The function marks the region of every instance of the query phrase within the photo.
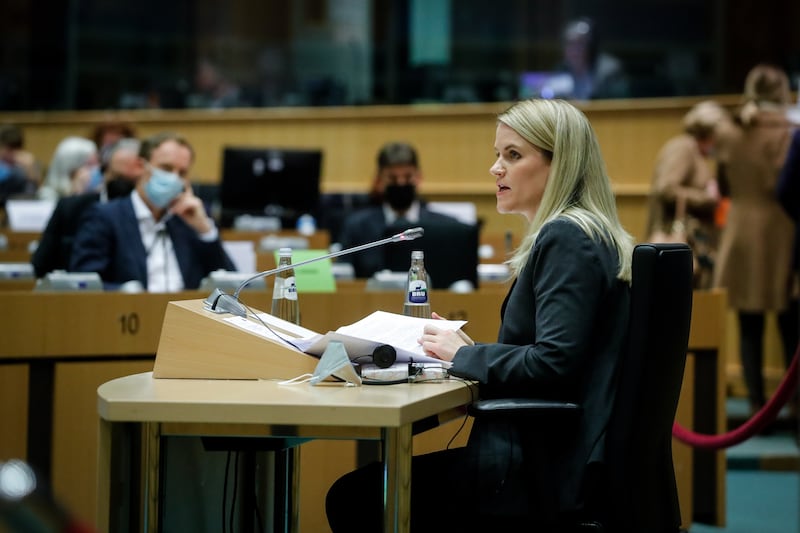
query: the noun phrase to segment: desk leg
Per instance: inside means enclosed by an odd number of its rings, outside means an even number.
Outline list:
[[[694,427],[697,432],[711,435],[723,433],[726,429],[726,419],[724,407],[725,398],[724,370],[723,363],[717,350],[695,350],[695,390]],[[693,449],[693,521],[720,526],[725,524],[725,475],[726,467],[724,451]]]
[[[287,533],[298,533],[300,529],[300,511],[299,506],[300,496],[299,492],[300,482],[300,446],[291,446],[283,450],[279,450],[273,453],[274,477],[272,490],[270,490],[274,515],[273,525],[275,530]]]
[[[97,493],[96,524],[98,531],[109,531],[111,500],[111,453],[112,446],[111,437],[111,423],[101,418],[99,419],[98,434],[97,477]]]
[[[410,531],[410,499],[412,444],[412,432],[410,423],[397,428],[386,428],[382,429],[384,476],[384,532],[399,532],[406,533]]]
[[[160,448],[161,428],[159,423],[143,423],[145,449],[144,472],[144,523],[146,532],[159,532],[160,471]]]
[[[287,449],[288,469],[289,467],[288,478],[290,485],[286,493],[290,497],[289,506],[290,513],[289,528],[292,533],[298,533],[300,529],[299,488],[301,451],[299,446],[294,446]]]

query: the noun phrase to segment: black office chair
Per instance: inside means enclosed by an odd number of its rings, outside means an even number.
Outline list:
[[[619,533],[677,533],[680,529],[680,513],[671,450],[671,432],[681,388],[688,342],[692,302],[692,255],[688,246],[680,244],[641,244],[634,248],[631,299],[631,310],[627,347],[619,370],[617,395],[607,433],[606,462],[590,473],[584,489],[586,508],[569,519],[559,531]],[[539,434],[547,434],[547,427],[558,421],[560,428],[582,415],[581,405],[558,402],[515,398],[477,401],[468,409],[473,416],[495,419],[525,419],[536,424]]]

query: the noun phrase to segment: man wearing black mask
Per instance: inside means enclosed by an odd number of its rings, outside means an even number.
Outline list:
[[[351,214],[345,219],[340,236],[340,243],[344,249],[384,238],[387,226],[406,227],[453,220],[451,217],[428,210],[417,196],[417,187],[421,182],[423,177],[419,167],[416,150],[409,144],[400,142],[392,142],[383,146],[378,154],[377,161],[378,168],[370,196],[382,199],[382,205],[364,208]],[[380,247],[342,256],[340,261],[352,263],[357,278],[367,278],[384,268],[384,251]]]
[[[142,174],[143,168],[139,160],[140,141],[130,138],[125,138],[118,141],[106,152],[108,158],[102,162],[105,169],[103,175],[104,180],[99,190],[77,195],[63,197],[59,200],[43,233],[31,260],[37,279],[54,270],[64,270],[68,269],[73,240],[78,228],[81,217],[88,208],[96,203],[128,195],[132,192]]]

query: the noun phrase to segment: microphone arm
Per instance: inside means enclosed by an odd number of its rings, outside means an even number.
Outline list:
[[[219,289],[215,289],[204,301],[206,309],[216,313],[229,313],[246,318],[246,310],[239,300],[239,294],[247,285],[253,281],[314,262],[349,254],[390,243],[409,241],[422,237],[425,230],[421,227],[415,227],[386,238],[313,258],[308,259],[295,264],[281,266],[258,273],[243,281],[237,288],[232,296],[225,293]]]

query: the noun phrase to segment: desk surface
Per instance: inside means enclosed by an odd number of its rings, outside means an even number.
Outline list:
[[[113,494],[116,481],[112,478],[113,450],[120,447],[113,442],[112,424],[133,422],[142,424],[157,435],[170,434],[161,427],[171,424],[186,426],[223,426],[234,429],[226,435],[243,434],[242,426],[278,426],[269,435],[333,438],[365,438],[364,429],[381,429],[370,438],[380,438],[385,455],[384,470],[385,479],[384,530],[408,532],[410,512],[409,491],[412,447],[412,423],[448,412],[471,402],[475,393],[473,384],[454,380],[435,382],[356,387],[333,383],[314,386],[309,384],[283,385],[271,380],[223,380],[155,379],[150,371],[112,380],[101,385],[97,392],[97,407],[101,420],[98,442],[98,526],[105,530],[119,518],[115,516],[112,503],[118,496]],[[145,508],[144,524],[149,526],[157,524],[160,448],[156,442],[146,451],[144,493],[150,499]],[[295,528],[300,507],[291,511]],[[197,435],[208,434],[202,429],[191,433]]]
[[[111,421],[197,423],[301,425],[309,426],[398,427],[470,403],[473,394],[472,385],[454,379],[437,382],[355,387],[335,383],[313,386],[309,384],[281,385],[275,380],[224,380],[156,379],[148,372],[111,380],[98,388],[98,412],[103,419]]]

